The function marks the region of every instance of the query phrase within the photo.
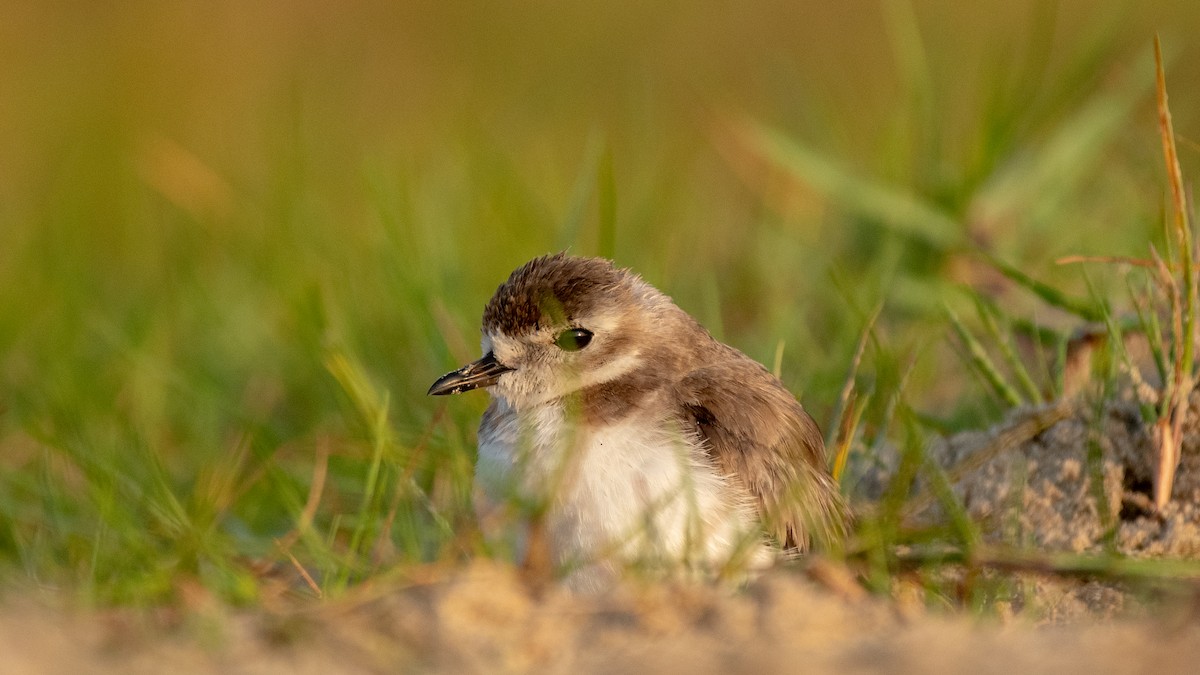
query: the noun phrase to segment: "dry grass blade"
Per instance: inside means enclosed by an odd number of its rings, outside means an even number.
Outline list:
[[[324,594],[319,585],[311,575],[294,555],[286,547],[283,542],[276,540],[277,545],[285,554],[293,567],[317,599],[323,598]]]
[[[327,437],[321,437],[316,444],[316,455],[308,494],[300,515],[294,528],[276,542],[282,550],[289,550],[299,537],[309,530],[317,513],[323,492],[327,475],[331,440]]]
[[[1173,368],[1163,399],[1159,417],[1154,426],[1154,438],[1156,449],[1153,480],[1154,505],[1161,510],[1170,499],[1182,443],[1182,426],[1188,407],[1188,400],[1195,383],[1194,361],[1195,355],[1197,290],[1195,274],[1195,249],[1188,216],[1181,169],[1178,160],[1163,68],[1160,41],[1155,38],[1156,92],[1159,127],[1167,173],[1172,195],[1172,216],[1167,239],[1176,243],[1181,280],[1167,274],[1169,282],[1175,352]]]
[[[1074,404],[1069,401],[1059,401],[1053,405],[1033,411],[1000,431],[986,445],[945,472],[946,478],[952,486],[968,474],[1007,451],[1018,447],[1071,415],[1074,410]],[[910,517],[918,514],[933,503],[935,496],[925,489],[911,499],[905,506],[905,516]]]
[[[993,545],[981,545],[968,552],[944,547],[928,548],[916,547],[896,553],[897,561],[906,566],[922,566],[931,563],[959,562],[1002,571],[1091,578],[1097,577],[1134,580],[1200,581],[1200,564],[1192,560],[1122,558],[1109,555],[1046,552],[1023,550]]]
[[[871,397],[870,393],[860,396],[856,393],[852,393],[851,398],[844,408],[837,429],[837,435],[833,445],[835,449],[831,474],[834,480],[840,482],[845,469],[856,432],[861,422],[862,416],[869,404]]]
[[[866,346],[871,336],[876,321],[882,310],[883,304],[879,303],[869,316],[860,334],[839,398],[837,418],[832,428],[836,430],[836,436],[827,439],[827,445],[835,449],[832,475],[837,481],[845,467],[849,451],[854,435],[870,397],[859,396],[856,391],[856,379],[865,351]]]
[[[1121,256],[1099,256],[1069,255],[1055,259],[1055,264],[1062,265],[1084,263],[1122,264],[1151,269],[1155,268],[1155,263],[1150,260]]]

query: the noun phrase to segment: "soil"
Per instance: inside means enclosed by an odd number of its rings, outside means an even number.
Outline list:
[[[12,602],[0,616],[1,671],[16,673],[388,673],[403,672],[496,673],[500,672],[591,673],[659,672],[663,673],[864,672],[915,673],[953,672],[1156,673],[1192,672],[1200,657],[1200,623],[1186,614],[1037,626],[1023,621],[987,621],[920,610],[872,597],[848,598],[793,572],[774,571],[739,593],[707,586],[626,587],[602,596],[578,597],[553,589],[537,598],[510,568],[479,562],[433,583],[415,583],[367,597],[340,601],[309,612],[193,615],[181,624],[147,614],[78,612]]]
[[[953,475],[955,468],[973,464],[954,481],[954,490],[969,513],[991,538],[1053,551],[1100,552],[1106,548],[1131,557],[1200,558],[1200,434],[1195,421],[1200,420],[1200,394],[1192,394],[1190,424],[1185,426],[1183,447],[1170,502],[1158,513],[1152,507],[1151,463],[1155,453],[1149,428],[1144,424],[1136,400],[1117,401],[1098,412],[1081,405],[1015,411],[1006,422],[986,432],[964,432],[934,446],[929,454]],[[1061,409],[1064,418],[1040,430]],[[1104,535],[1111,531],[1115,535],[1107,542]]]
[[[1200,661],[1200,598],[1194,581],[1173,578],[1170,584],[1129,584],[1105,574],[1048,574],[1031,564],[1011,577],[1012,597],[995,599],[979,614],[933,606],[918,580],[900,580],[891,598],[867,595],[841,567],[814,559],[772,571],[743,588],[629,582],[603,595],[579,596],[550,585],[536,590],[514,568],[485,560],[448,570],[410,571],[407,578],[373,581],[343,599],[240,612],[202,601],[185,611],[71,610],[48,599],[8,598],[0,615],[0,671],[17,673],[264,673],[525,672],[572,673],[953,672],[1155,673],[1192,672]],[[1136,402],[1129,399],[1096,410],[1080,403],[1017,411],[993,430],[955,435],[927,447],[928,457],[944,469],[962,506],[979,525],[985,544],[1018,544],[1045,553],[1120,553],[1127,560],[1200,557],[1200,435],[1194,425],[1186,430],[1182,461],[1170,505],[1159,515],[1149,509],[1151,443]],[[879,495],[899,457],[885,455],[885,465],[860,472],[855,482],[860,495]],[[941,520],[944,501],[926,496],[921,483],[907,516],[915,525]]]

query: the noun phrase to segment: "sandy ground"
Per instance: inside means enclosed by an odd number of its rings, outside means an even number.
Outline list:
[[[773,672],[1196,673],[1200,659],[1200,593],[1185,581],[1150,593],[1106,579],[1024,575],[1015,578],[1013,599],[990,607],[985,620],[960,611],[930,609],[917,584],[899,584],[895,598],[871,597],[810,560],[805,566],[775,570],[738,591],[708,586],[626,585],[599,596],[574,596],[552,587],[535,594],[514,569],[482,560],[456,570],[368,583],[343,599],[240,612],[200,601],[190,611],[77,610],[48,599],[9,594],[0,617],[0,673],[363,673],[624,672],[749,673]],[[1109,544],[1128,557],[1193,559],[1200,556],[1200,435],[1189,429],[1173,504],[1160,516],[1147,511],[1149,439],[1132,404],[1116,403],[1098,414],[1082,407],[1017,411],[991,431],[959,434],[927,449],[952,479],[955,491],[990,542],[1023,543],[1036,551],[1099,552],[1106,528],[1116,533]],[[930,521],[940,517],[937,501],[921,495],[919,486],[911,519]],[[860,491],[878,490],[888,466],[858,477]]]
[[[970,513],[990,538],[1050,550],[1076,552],[1100,552],[1106,529],[1115,526],[1114,548],[1127,556],[1200,559],[1200,428],[1200,395],[1192,395],[1191,425],[1185,428],[1181,460],[1170,503],[1158,514],[1151,507],[1151,459],[1154,455],[1149,434],[1133,401],[1116,402],[1098,414],[1083,408],[1042,430],[1038,428],[1054,418],[1053,408],[1013,412],[1009,420],[988,431],[962,433],[931,448],[931,455],[953,475],[958,474],[954,489]]]
[[[179,623],[151,614],[127,612],[83,613],[52,610],[43,605],[11,603],[0,617],[0,671],[7,673],[376,673],[421,672],[470,673],[517,672],[671,673],[856,672],[935,673],[941,672],[1192,673],[1200,659],[1200,624],[1186,612],[1175,611],[1153,618],[1036,626],[1016,620],[1009,624],[902,609],[898,604],[873,598],[847,599],[789,571],[772,573],[738,594],[709,587],[625,588],[600,597],[578,598],[553,590],[536,600],[510,569],[479,562],[439,582],[423,583],[295,613],[195,615]]]

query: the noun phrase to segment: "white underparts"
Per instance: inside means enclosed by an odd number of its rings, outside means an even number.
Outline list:
[[[570,420],[562,405],[543,405],[520,418],[498,398],[494,424],[481,428],[476,482],[481,520],[499,504],[547,504],[546,528],[554,561],[568,571],[568,583],[578,589],[602,588],[623,565],[642,565],[714,575],[765,567],[772,557],[757,530],[753,506],[739,499],[726,478],[709,463],[698,439],[682,432],[670,421],[635,416],[614,424],[583,430]]]

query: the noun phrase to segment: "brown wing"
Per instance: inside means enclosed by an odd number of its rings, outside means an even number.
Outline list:
[[[846,509],[835,482],[827,471],[823,441],[817,425],[787,389],[761,365],[736,352],[728,359],[692,372],[677,384],[684,422],[695,425],[717,465],[740,484],[756,501],[764,527],[785,547],[806,550],[811,542],[826,546],[845,537]]]

